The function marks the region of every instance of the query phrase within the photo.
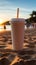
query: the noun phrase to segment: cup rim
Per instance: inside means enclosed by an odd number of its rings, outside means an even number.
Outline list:
[[[21,22],[25,22],[25,19],[23,18],[13,18],[12,17],[11,22],[15,22],[15,21],[19,22],[23,21]]]

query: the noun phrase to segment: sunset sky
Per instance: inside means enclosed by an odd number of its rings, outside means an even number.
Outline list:
[[[36,0],[0,0],[0,18],[4,19],[4,20],[8,19],[8,20],[12,18],[16,17],[16,9],[19,8],[20,8],[20,16],[18,17],[28,18],[30,13],[34,10],[36,10]]]

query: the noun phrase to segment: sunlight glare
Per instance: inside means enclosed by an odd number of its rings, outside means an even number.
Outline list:
[[[0,26],[3,22],[3,19],[0,19]]]

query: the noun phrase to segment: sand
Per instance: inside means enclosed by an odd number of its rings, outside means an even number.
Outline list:
[[[25,30],[24,39],[23,50],[22,51],[18,51],[18,54],[17,52],[12,50],[12,44],[11,35],[11,31],[6,31],[6,30],[2,32],[0,32],[0,65],[32,65],[36,65],[36,29],[27,29]],[[4,62],[5,62],[6,63],[4,63]],[[3,64],[2,64],[2,63],[3,63]]]

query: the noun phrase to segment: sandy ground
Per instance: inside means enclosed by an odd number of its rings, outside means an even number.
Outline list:
[[[27,29],[27,30],[25,30],[25,34],[24,34],[24,45],[23,45],[23,51],[19,52],[18,53],[12,50],[12,40],[11,40],[11,31],[3,31],[3,32],[0,32],[0,65],[20,65],[20,64],[18,64],[20,61],[23,62],[23,61],[26,62],[31,60],[35,60],[36,61],[36,29]],[[5,60],[8,59],[8,62],[5,61],[5,63],[4,64],[1,64],[2,62],[1,61],[2,59],[5,59]],[[25,65],[28,64],[26,63]],[[24,65],[23,63],[22,65]],[[36,65],[36,62],[35,65]],[[22,61],[22,60],[24,60]],[[3,62],[4,62],[4,61]],[[9,63],[8,63],[9,62]],[[7,63],[8,63],[8,64]],[[17,64],[16,63],[17,63]]]

